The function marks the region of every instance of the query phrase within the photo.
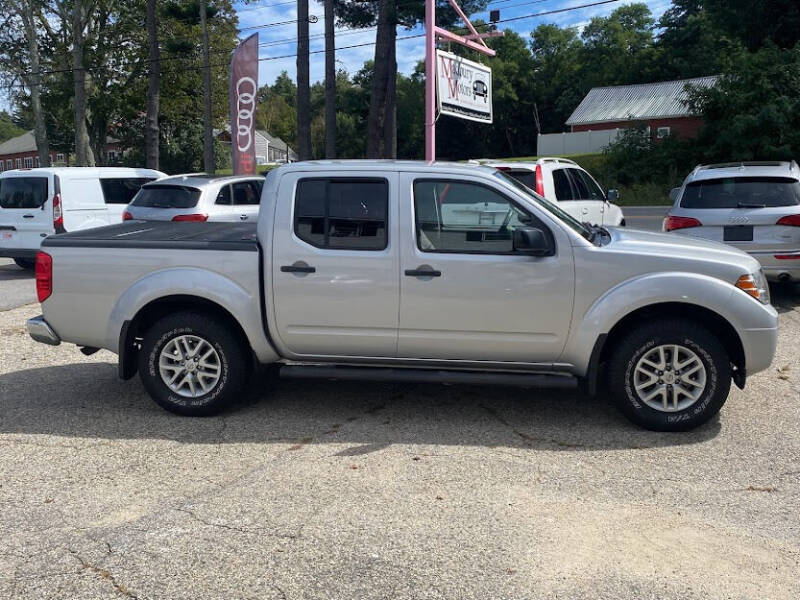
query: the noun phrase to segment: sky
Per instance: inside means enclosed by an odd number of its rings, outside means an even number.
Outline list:
[[[252,0],[248,3],[238,2],[234,5],[238,13],[242,38],[258,32],[260,47],[259,85],[271,84],[284,69],[294,80],[296,73],[296,57],[276,58],[296,53],[297,22],[281,25],[259,27],[266,24],[296,20],[296,2],[285,0]],[[608,15],[618,6],[635,1],[646,1],[656,19],[670,6],[670,0],[623,0],[600,5],[499,24],[499,29],[512,29],[525,37],[541,23],[554,23],[560,26],[584,26],[592,17]],[[598,0],[491,0],[486,11],[470,15],[471,20],[482,19],[488,22],[488,9],[500,9],[500,20],[589,4]],[[398,70],[408,75],[424,56],[424,37],[397,41]],[[374,58],[374,45],[349,48],[336,51],[337,67],[352,74],[360,69],[365,61]],[[321,1],[309,0],[309,14],[317,17],[318,21],[309,25],[311,53],[324,49],[323,5]],[[337,27],[336,48],[374,42],[375,30],[351,31]],[[324,53],[311,54],[310,71],[312,82],[324,80]],[[424,27],[418,26],[411,30],[399,28],[398,38],[424,33]]]
[[[296,2],[292,0],[252,0],[246,2],[240,0],[233,2],[239,16],[240,36],[243,39],[254,33],[259,33],[259,85],[271,84],[284,69],[294,81],[296,74],[296,60],[293,55],[296,51],[297,22],[280,25],[264,25],[296,20]],[[646,1],[656,19],[670,6],[670,0],[623,0],[539,17],[527,18],[498,25],[502,29],[511,29],[526,37],[536,26],[545,23],[554,23],[560,26],[584,26],[592,17],[607,15],[620,5],[634,1]],[[374,30],[349,30],[337,27],[336,40],[337,69],[343,69],[352,75],[374,56]],[[480,19],[488,21],[488,9],[499,9],[501,20],[584,5],[598,0],[491,0],[486,11],[470,15],[471,20]],[[397,41],[398,70],[408,75],[424,56],[424,37]],[[311,53],[324,49],[323,5],[321,1],[309,0],[309,14],[317,17],[317,22],[309,25]],[[310,71],[312,83],[324,79],[324,53],[311,54]],[[399,29],[398,38],[424,33],[424,27],[418,26],[411,30]],[[11,110],[6,94],[0,90],[0,110]],[[345,49],[342,46],[355,46],[365,43],[369,45]]]

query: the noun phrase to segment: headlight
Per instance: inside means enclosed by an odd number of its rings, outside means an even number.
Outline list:
[[[764,304],[770,304],[770,296],[768,284],[762,270],[760,270],[754,273],[743,275],[738,279],[735,285],[740,289],[758,300]]]

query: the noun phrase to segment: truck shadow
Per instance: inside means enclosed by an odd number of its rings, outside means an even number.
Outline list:
[[[770,283],[770,292],[772,304],[779,313],[786,313],[798,310],[800,306],[800,284],[796,283]]]
[[[478,386],[277,380],[263,373],[256,377],[252,389],[223,415],[207,418],[183,418],[165,412],[148,397],[137,378],[126,383],[117,379],[115,364],[91,362],[24,370],[0,375],[0,434],[37,434],[89,439],[165,439],[183,443],[206,444],[247,443],[289,444],[288,450],[297,450],[308,444],[331,443],[347,445],[339,454],[344,456],[366,454],[396,444],[502,447],[556,451],[584,451],[664,447],[701,443],[714,438],[721,431],[718,418],[688,434],[651,433],[631,425],[606,400],[589,398],[576,391],[556,391]]]

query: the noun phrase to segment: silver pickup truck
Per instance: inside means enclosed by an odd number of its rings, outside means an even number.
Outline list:
[[[102,347],[119,355],[119,375],[125,380],[139,373],[147,391],[163,408],[183,415],[208,415],[220,410],[241,392],[255,364],[277,363],[281,376],[568,387],[579,383],[589,395],[603,388],[631,421],[654,430],[688,430],[712,418],[726,401],[732,381],[743,388],[746,376],[769,367],[776,347],[777,319],[759,263],[745,253],[721,244],[665,234],[583,225],[503,172],[473,165],[370,161],[294,163],[273,171],[265,180],[258,224],[126,222],[118,225],[46,238],[37,259],[37,288],[44,315],[27,322],[35,340],[50,344],[77,343],[87,354]]]

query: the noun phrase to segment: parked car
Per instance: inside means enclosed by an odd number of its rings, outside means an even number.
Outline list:
[[[9,170],[0,173],[0,257],[13,258],[18,265],[25,268],[33,268],[36,254],[43,239],[50,234],[86,229],[120,222],[123,210],[143,184],[164,177],[164,173],[148,169],[105,167],[90,168],[68,167],[64,168],[42,168]]]
[[[560,208],[579,221],[598,225],[613,226],[625,226],[625,220],[621,208],[613,203],[618,197],[618,193],[615,189],[604,192],[594,179],[588,172],[573,161],[561,158],[541,158],[534,162],[495,162],[491,161],[484,163],[504,171],[550,201],[558,203]]]
[[[461,164],[375,161],[340,161],[290,164],[272,171],[266,180],[258,223],[160,223],[139,221],[47,238],[37,259],[37,290],[44,314],[27,322],[32,338],[50,344],[73,342],[89,354],[101,347],[119,354],[119,373],[124,380],[139,372],[147,392],[165,409],[189,416],[217,412],[238,395],[254,362],[277,364],[284,377],[571,386],[579,382],[592,394],[602,379],[623,413],[641,426],[661,430],[689,430],[720,411],[733,379],[741,388],[747,376],[768,368],[777,345],[777,316],[757,260],[732,247],[658,233],[584,225],[500,170]]]
[[[751,162],[729,163],[699,166],[688,175],[681,187],[673,189],[671,193],[672,207],[664,220],[663,230],[683,236],[708,239],[729,244],[747,252],[759,261],[769,280],[800,281],[800,170],[797,163],[793,162]]]
[[[123,214],[123,220],[141,219],[146,220],[187,221],[245,221],[257,218],[264,176],[217,176],[202,174],[189,174],[169,177],[144,186],[134,198]]]

